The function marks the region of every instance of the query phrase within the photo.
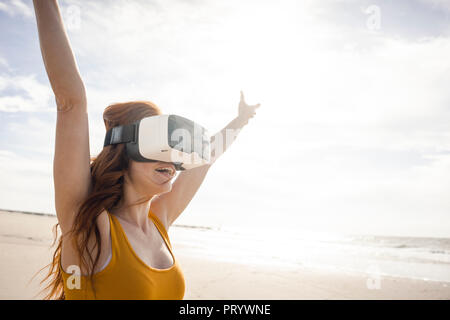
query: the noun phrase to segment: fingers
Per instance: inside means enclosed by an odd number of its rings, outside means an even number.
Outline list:
[[[246,105],[244,95],[242,90],[240,90],[240,101]],[[255,109],[260,107],[261,104],[259,103],[255,105],[251,105],[250,107],[256,108]]]

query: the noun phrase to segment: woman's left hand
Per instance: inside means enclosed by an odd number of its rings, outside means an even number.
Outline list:
[[[244,95],[242,91],[240,91],[240,101],[239,105],[238,116],[244,123],[245,124],[247,124],[248,120],[253,117],[256,113],[256,109],[260,106],[260,103],[253,105],[249,105],[245,102],[244,97]]]

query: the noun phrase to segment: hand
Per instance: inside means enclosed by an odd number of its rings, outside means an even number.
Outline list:
[[[256,113],[256,109],[260,106],[260,103],[259,103],[255,105],[249,105],[245,102],[244,97],[244,95],[242,91],[240,91],[240,100],[238,113],[238,117],[246,124],[247,124],[248,120],[253,117]]]

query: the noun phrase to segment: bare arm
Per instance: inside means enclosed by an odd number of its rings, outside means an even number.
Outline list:
[[[56,0],[33,0],[35,9],[42,55],[45,67],[56,99],[58,110],[64,111],[70,109],[75,104],[86,107],[86,97],[84,85],[79,73],[74,56],[72,52],[66,32],[64,28],[59,9],[58,4]]]
[[[75,211],[88,194],[91,180],[90,169],[89,138],[87,108],[85,88],[79,73],[64,27],[56,0],[33,0],[36,15],[41,51],[48,77],[55,96],[57,107],[57,115],[55,149],[53,168],[55,195],[55,206],[58,219],[63,233],[71,229]]]
[[[170,226],[175,221],[188,205],[198,190],[211,166],[230,146],[235,140],[240,131],[255,114],[255,110],[260,104],[250,106],[245,103],[243,94],[241,91],[241,100],[239,106],[239,115],[231,121],[220,131],[211,137],[212,153],[210,163],[199,167],[181,172],[178,176],[173,184],[170,192],[162,194],[152,201],[151,208],[161,216],[165,216],[167,220],[167,225]]]

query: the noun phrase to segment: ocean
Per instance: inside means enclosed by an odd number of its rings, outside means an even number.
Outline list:
[[[220,261],[248,264],[263,264],[278,268],[296,269],[302,267],[310,267],[337,271],[356,272],[378,277],[391,276],[425,280],[450,282],[450,238],[400,237],[388,236],[332,235],[323,233],[303,232],[294,233],[281,230],[276,234],[270,229],[244,229],[196,227],[179,226],[175,224],[169,232],[172,241],[183,245],[183,251],[192,255],[211,258]]]
[[[314,232],[292,229],[281,229],[257,227],[247,228],[188,226],[175,223],[169,230],[169,235],[176,251],[176,245],[181,245],[184,254],[212,259],[218,261],[238,263],[250,265],[257,264],[293,270],[303,267],[310,267],[333,271],[340,271],[362,273],[374,277],[390,276],[424,280],[450,282],[450,238],[416,237],[362,235],[344,235]],[[36,215],[54,215],[25,212],[16,212]],[[11,210],[1,210],[8,212],[15,212]]]

